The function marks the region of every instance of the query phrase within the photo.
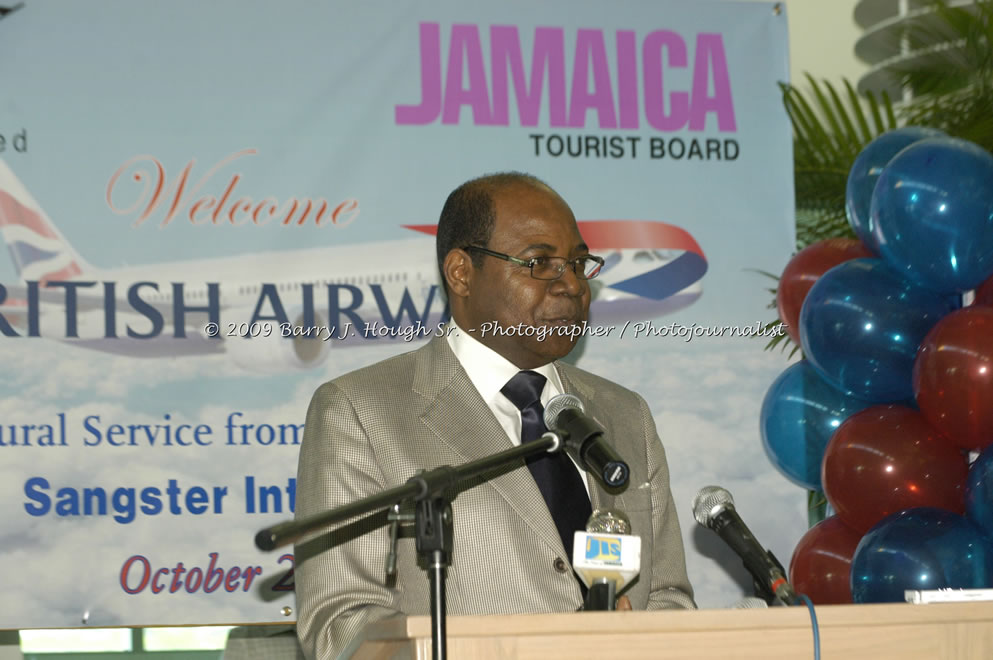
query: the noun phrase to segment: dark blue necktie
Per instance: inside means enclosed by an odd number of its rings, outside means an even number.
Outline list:
[[[528,459],[527,464],[545,500],[563,543],[567,555],[571,555],[573,544],[573,536],[576,531],[583,531],[592,512],[590,501],[578,470],[563,450],[554,454],[543,453]],[[522,444],[535,440],[547,431],[543,418],[544,411],[540,397],[547,378],[535,371],[520,371],[502,388],[501,393],[521,411],[522,424],[521,437]]]

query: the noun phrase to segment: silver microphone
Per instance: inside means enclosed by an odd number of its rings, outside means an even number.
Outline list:
[[[732,549],[741,559],[765,595],[776,598],[788,605],[797,603],[796,594],[784,575],[782,568],[774,556],[762,547],[736,512],[731,494],[726,490],[718,486],[707,486],[700,490],[693,502],[694,517],[699,524],[716,532]]]
[[[573,569],[589,589],[584,609],[592,611],[616,609],[617,594],[640,573],[641,537],[630,535],[631,525],[626,515],[616,510],[596,509],[588,519],[585,532],[575,532],[573,554]]]
[[[592,513],[588,520],[586,527],[586,532],[597,533],[603,533],[623,535],[629,535],[631,532],[631,523],[627,516],[621,512],[615,510],[603,509],[596,509]]]

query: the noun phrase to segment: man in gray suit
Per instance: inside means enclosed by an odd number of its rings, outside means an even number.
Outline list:
[[[448,197],[438,225],[437,254],[453,317],[446,336],[433,337],[426,346],[327,382],[315,392],[307,416],[299,466],[296,513],[301,518],[401,485],[418,471],[478,459],[541,435],[541,408],[556,393],[577,395],[632,470],[628,487],[621,493],[608,493],[561,454],[546,455],[483,483],[479,478],[461,490],[454,502],[454,546],[446,583],[449,614],[471,614],[575,611],[583,606],[581,587],[570,565],[571,533],[583,527],[592,507],[625,512],[643,543],[640,577],[624,594],[635,609],[694,608],[665,455],[648,406],[637,393],[557,360],[568,354],[577,340],[564,330],[586,321],[591,296],[588,280],[597,274],[603,261],[589,254],[570,208],[558,194],[537,179],[523,174],[498,174],[466,182]],[[396,581],[388,583],[383,572],[389,540],[384,514],[372,516],[296,546],[296,588],[299,638],[308,657],[327,658],[340,654],[365,623],[397,614],[429,614],[428,574],[418,566],[413,540],[399,541]],[[493,333],[497,326],[517,332]]]

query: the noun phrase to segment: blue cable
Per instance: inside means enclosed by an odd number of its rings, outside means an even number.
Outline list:
[[[814,660],[820,660],[820,649],[819,630],[814,605],[807,595],[798,593],[797,598],[803,601],[806,605],[809,611],[813,635],[814,647]]]

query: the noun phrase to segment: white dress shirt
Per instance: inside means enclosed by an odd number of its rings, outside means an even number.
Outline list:
[[[453,352],[484,401],[494,414],[499,423],[515,446],[521,445],[521,411],[501,393],[501,389],[521,370],[508,360],[476,339],[472,334],[461,329],[452,318],[446,337]],[[543,407],[556,395],[565,392],[556,368],[550,363],[530,370],[545,376],[546,380],[540,399]],[[588,495],[589,487],[585,473],[577,467]]]

